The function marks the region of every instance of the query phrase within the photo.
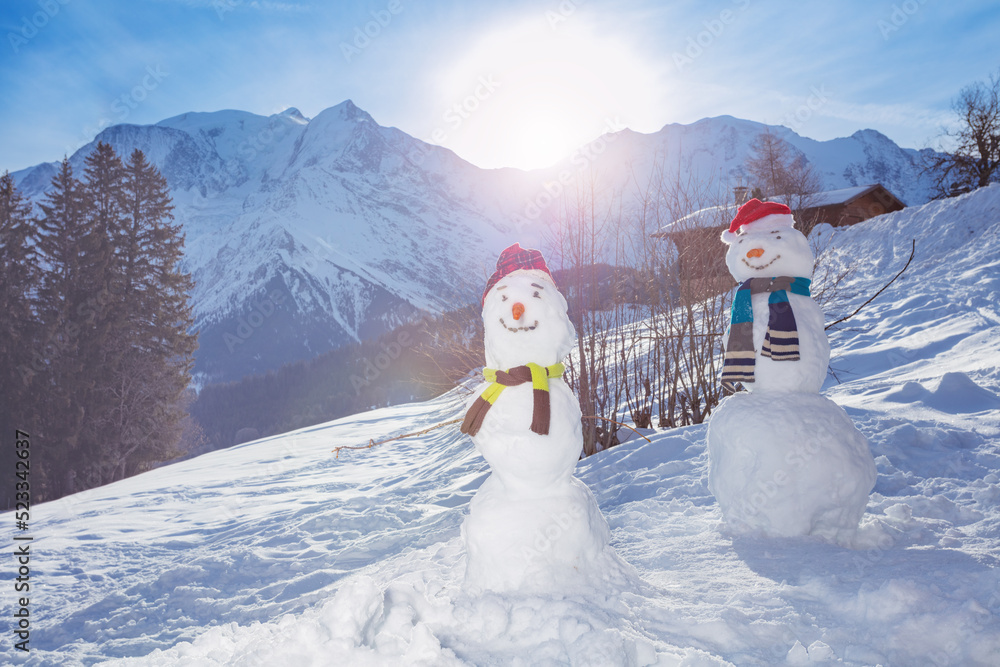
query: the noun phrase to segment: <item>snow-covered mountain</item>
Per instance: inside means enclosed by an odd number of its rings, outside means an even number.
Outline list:
[[[498,252],[514,241],[543,247],[554,196],[585,174],[599,173],[606,183],[601,192],[633,192],[632,179],[642,182],[663,165],[706,179],[738,179],[751,142],[766,126],[729,117],[709,118],[687,126],[672,124],[649,136],[625,130],[610,133],[552,168],[528,173],[513,169],[482,170],[446,150],[420,141],[397,129],[381,126],[349,100],[307,120],[295,108],[267,117],[239,111],[188,113],[149,126],[119,125],[108,128],[69,158],[79,174],[97,141],[109,142],[122,156],[139,147],[166,177],[186,236],[185,267],[196,279],[193,302],[200,344],[195,369],[202,381],[229,380],[312,356],[345,343],[376,336],[423,311],[438,311],[475,300]],[[813,161],[829,188],[880,181],[910,205],[927,201],[927,189],[916,173],[916,151],[900,148],[878,133],[867,129],[848,138],[818,143],[782,127],[770,127]],[[13,174],[20,188],[37,200],[48,186],[58,164],[46,163]]]
[[[784,126],[773,126],[727,116],[703,119],[689,125],[671,124],[652,134],[642,134],[627,129],[610,133],[582,148],[561,163],[537,173],[549,187],[548,191],[561,190],[558,184],[586,188],[591,178],[598,179],[597,191],[608,194],[627,193],[623,203],[628,209],[630,197],[662,197],[656,188],[660,181],[698,184],[686,193],[695,197],[692,205],[701,206],[731,201],[732,186],[748,184],[745,161],[753,152],[750,146],[758,135],[767,132],[788,143],[796,154],[805,157],[820,178],[824,191],[880,183],[909,206],[923,204],[931,199],[931,181],[921,169],[923,151],[902,148],[876,130],[860,130],[849,137],[820,141],[804,137]],[[526,207],[526,214],[535,215],[548,202],[543,187]]]
[[[879,473],[860,528],[850,547],[807,538],[770,539],[729,533],[707,485],[706,425],[655,432],[587,458],[576,468],[611,524],[613,548],[635,569],[635,581],[608,581],[592,590],[541,594],[475,594],[461,588],[466,558],[459,530],[470,501],[489,469],[456,425],[359,451],[330,452],[337,445],[363,445],[371,438],[412,432],[461,416],[467,398],[456,390],[430,402],[391,407],[218,451],[32,508],[30,534],[30,654],[19,653],[8,640],[0,648],[4,664],[227,665],[698,665],[918,665],[993,666],[1000,660],[1000,322],[1000,184],[953,199],[929,203],[829,232],[828,262],[857,269],[844,286],[856,297],[841,307],[853,309],[903,267],[915,238],[918,253],[906,273],[845,326],[831,332],[833,370],[823,392],[845,408],[871,445]],[[3,573],[12,591],[17,564],[7,557]]]
[[[353,340],[369,339],[412,317],[418,309],[440,311],[471,300],[490,257],[512,236],[519,217],[511,205],[526,175],[515,170],[483,171],[465,162],[447,150],[420,142],[395,129],[380,126],[349,100],[308,120],[293,108],[267,118],[239,111],[185,114],[150,126],[118,125],[105,130],[94,140],[109,142],[122,156],[139,147],[161,169],[171,188],[178,218],[186,231],[185,268],[194,275],[195,328],[201,332],[196,370],[206,379],[232,379],[314,355]],[[45,164],[14,175],[27,194],[37,197],[53,175],[56,165]],[[70,160],[79,174],[93,144],[81,148]]]

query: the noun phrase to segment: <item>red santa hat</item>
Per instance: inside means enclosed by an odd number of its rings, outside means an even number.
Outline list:
[[[747,231],[747,226],[753,223],[771,226],[781,226],[794,227],[794,221],[790,209],[787,205],[777,202],[763,202],[753,197],[739,208],[736,215],[731,222],[728,230],[723,231],[722,236],[724,242],[731,243],[736,235]]]
[[[518,243],[515,243],[501,252],[496,264],[496,270],[489,279],[482,297],[482,305],[486,304],[485,299],[490,290],[504,277],[516,271],[529,271],[545,278],[554,285],[555,283],[540,251],[533,249],[522,249]]]

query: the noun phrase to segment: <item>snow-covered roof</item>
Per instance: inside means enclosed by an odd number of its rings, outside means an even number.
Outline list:
[[[809,196],[807,202],[810,208],[848,203],[878,187],[879,184],[866,185],[823,192],[814,194]]]
[[[684,216],[660,228],[653,236],[661,237],[678,232],[698,228],[713,228],[725,226],[735,215],[738,207],[733,204],[706,207]],[[816,193],[807,197],[807,209],[849,203],[881,186],[877,183]]]
[[[728,204],[707,207],[684,216],[660,228],[653,236],[663,236],[673,233],[698,228],[717,228],[728,224],[736,214],[737,208],[736,204]]]

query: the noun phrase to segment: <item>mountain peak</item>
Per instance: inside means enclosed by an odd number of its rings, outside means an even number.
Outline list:
[[[289,107],[284,110],[274,116],[287,118],[300,124],[307,124],[309,121],[296,107]]]
[[[320,113],[322,114],[335,113],[343,120],[368,121],[374,122],[374,120],[366,111],[355,105],[350,98]]]

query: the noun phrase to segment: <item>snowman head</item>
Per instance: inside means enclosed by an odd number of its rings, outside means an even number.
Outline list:
[[[722,241],[729,246],[726,258],[727,267],[734,278],[741,283],[750,278],[785,276],[811,278],[813,270],[813,255],[807,239],[803,234],[794,228],[794,220],[788,207],[776,202],[761,202],[756,199],[751,199],[739,209],[729,228],[722,232]]]
[[[497,270],[490,279],[483,297],[483,310],[485,354],[488,367],[504,370],[531,362],[546,366],[559,362],[571,351],[576,339],[575,329],[568,317],[566,300],[556,287],[540,253],[536,250],[520,248],[517,243],[502,252],[497,263]]]

